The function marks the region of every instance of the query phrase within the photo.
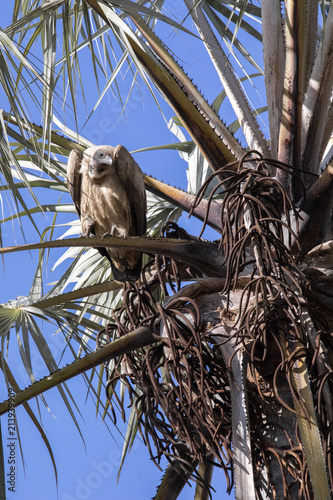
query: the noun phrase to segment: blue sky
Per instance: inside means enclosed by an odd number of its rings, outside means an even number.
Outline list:
[[[96,419],[96,411],[94,403],[89,397],[86,403],[86,387],[81,377],[68,382],[68,386],[76,400],[83,418],[77,417],[85,440],[84,444],[63,403],[56,389],[49,390],[45,397],[52,414],[40,404],[44,429],[50,441],[57,465],[59,482],[58,500],[109,499],[125,500],[134,494],[140,500],[152,497],[163,473],[151,462],[148,451],[139,438],[132,453],[127,457],[118,485],[117,476],[122,448],[122,437],[109,421],[112,437],[99,415]],[[98,143],[115,144],[121,143],[132,149],[160,143],[164,128],[161,116],[152,105],[150,96],[144,92],[144,99],[131,109],[126,120],[119,120],[116,111],[111,116],[116,124],[112,132],[108,132],[110,116],[108,106],[102,106],[82,133],[89,138],[95,134]],[[57,490],[51,461],[46,448],[37,430],[21,406],[16,411],[18,419],[26,468],[25,474],[20,462],[18,449],[17,489],[16,493],[8,493],[8,500],[19,500],[29,498],[41,499],[46,498],[52,500],[57,498]],[[4,271],[1,278],[7,285],[0,290],[0,303],[28,293],[36,267],[38,256],[37,252],[6,255]],[[167,152],[165,153],[139,153],[135,156],[144,171],[166,181],[172,182],[176,178],[175,184],[185,186],[186,178],[186,163],[178,157],[178,153]],[[44,323],[43,332],[47,331],[48,342],[58,362],[65,344],[61,333],[54,335],[54,329]],[[47,372],[36,352],[34,370],[36,378],[42,378]],[[17,364],[21,363],[17,349],[14,331],[10,348],[11,363],[17,358]],[[184,492],[180,498],[184,500],[193,498],[194,488],[187,487],[190,491]],[[29,382],[23,368],[19,372],[23,379],[18,381],[24,388]],[[7,421],[5,414],[2,418],[3,439],[6,440]],[[145,120],[155,123],[151,134],[149,123],[144,127],[134,124]],[[37,233],[27,232],[28,241],[38,241]],[[6,236],[6,245],[11,244],[10,227]],[[2,400],[6,398],[6,390],[3,386],[0,395]],[[16,227],[17,243],[22,243],[19,231]],[[119,416],[120,429],[125,432],[126,426],[122,424]],[[57,252],[52,252],[50,259],[54,262]],[[49,272],[49,281],[54,281],[53,275]],[[149,166],[141,157],[148,157]],[[37,409],[35,403],[31,402],[32,408]],[[170,133],[167,141],[171,142],[172,138]],[[146,133],[150,134],[148,142]],[[217,468],[216,475],[221,474]],[[60,362],[61,367],[66,363]],[[52,213],[49,217],[51,223]]]
[[[41,437],[22,407],[16,409],[25,463],[25,472],[17,449],[17,493],[8,493],[8,500],[21,500],[29,498],[55,500],[94,500],[109,499],[126,500],[134,495],[138,500],[151,499],[163,474],[150,460],[148,451],[139,438],[127,459],[117,485],[117,475],[122,446],[121,432],[125,432],[126,426],[118,419],[119,429],[115,429],[109,420],[110,432],[96,412],[94,403],[89,396],[86,401],[87,390],[81,376],[67,383],[78,405],[81,416],[75,412],[86,444],[84,444],[56,388],[47,392],[45,396],[49,409],[40,403],[39,407],[45,432],[50,441],[58,469],[58,491],[56,485],[51,460]],[[78,109],[79,133],[97,144],[122,144],[132,151],[142,148],[174,142],[174,137],[166,128],[164,119],[146,88],[141,85],[141,93],[135,89],[128,102],[125,115],[121,115],[118,101],[109,92],[104,98],[101,105],[81,130],[81,128],[96,100],[96,88],[92,75],[91,92],[88,96],[87,109],[81,103]],[[38,258],[37,253],[27,253],[8,254],[1,272],[0,303],[28,294]],[[202,71],[202,58],[205,53],[198,43],[179,33],[165,39],[186,54],[185,67],[198,83],[208,101],[212,101],[222,89],[214,70]],[[135,158],[144,172],[173,185],[186,188],[186,164],[175,151],[156,151],[135,154]],[[60,333],[54,334],[56,329],[44,324],[43,329],[56,359],[62,365],[69,361],[61,358],[64,341]],[[5,246],[24,243],[17,224],[6,223],[2,230]],[[214,484],[218,491],[212,498],[228,498],[223,472],[216,467]],[[51,251],[46,282],[54,281],[67,263],[54,274],[49,271],[61,252]],[[9,351],[11,363],[21,363],[13,331]],[[197,234],[201,225],[186,216],[182,220],[182,225],[187,231]],[[39,356],[36,352],[33,356],[36,379],[41,378],[47,374],[45,367],[40,363]],[[39,241],[38,237],[27,222],[26,240],[30,242]],[[18,381],[23,389],[29,382],[24,370],[18,369]],[[1,418],[3,441],[8,438],[8,422],[6,414]],[[183,500],[192,499],[194,495],[194,488],[186,487],[179,499]],[[173,111],[159,99],[167,121],[174,115]],[[223,106],[224,117],[231,121],[230,108],[226,102]],[[44,226],[52,223],[52,214],[42,215]],[[0,392],[1,401],[7,397],[7,389],[2,384]],[[34,119],[38,124],[41,118],[36,111],[29,109]],[[125,74],[123,86],[128,89],[130,84],[129,77]],[[66,125],[73,126],[68,108]],[[35,402],[31,402],[34,412],[38,410]],[[74,216],[68,216],[63,220],[72,220]],[[64,195],[64,199],[70,201],[69,195]],[[58,234],[64,231],[59,229]]]

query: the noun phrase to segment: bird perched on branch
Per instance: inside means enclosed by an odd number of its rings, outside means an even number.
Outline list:
[[[107,235],[124,237],[131,236],[144,236],[146,232],[146,193],[141,169],[126,148],[120,145],[115,147],[103,145],[105,146],[94,146],[82,152],[76,149],[72,150],[68,158],[67,181],[68,187],[81,221],[83,236],[102,236]],[[142,265],[142,253],[138,251],[118,248],[104,247],[97,250],[110,261],[114,277],[121,281],[136,281],[139,277]]]

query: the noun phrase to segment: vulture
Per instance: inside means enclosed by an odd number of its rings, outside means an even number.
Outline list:
[[[67,184],[77,212],[80,218],[83,236],[102,236],[107,235],[123,237],[132,236],[144,236],[146,232],[146,195],[142,172],[140,168],[126,148],[120,145],[115,147],[105,145],[101,146],[94,146],[82,151],[75,149],[69,154],[67,173]],[[115,280],[134,282],[139,278],[142,265],[142,253],[135,250],[106,247],[97,249],[101,255],[106,257],[110,262]]]

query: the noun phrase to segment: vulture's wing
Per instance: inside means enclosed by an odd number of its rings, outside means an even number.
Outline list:
[[[146,222],[146,194],[141,170],[139,166],[125,147],[119,145],[115,147],[114,155],[115,165],[121,180],[127,193],[130,203],[131,209],[136,225],[136,234],[143,237],[146,233],[147,220]]]
[[[71,196],[74,202],[76,210],[80,218],[81,213],[80,208],[81,186],[81,177],[80,170],[81,164],[83,157],[83,152],[77,149],[73,149],[70,153],[68,160],[67,173],[67,185]]]

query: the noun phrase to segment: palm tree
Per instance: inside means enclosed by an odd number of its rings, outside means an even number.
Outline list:
[[[184,0],[184,8],[171,17],[165,3],[97,0],[51,0],[45,3],[15,2],[12,24],[1,32],[1,83],[9,104],[0,116],[2,187],[17,211],[16,218],[28,217],[43,241],[5,249],[1,252],[39,249],[39,262],[28,298],[1,305],[2,367],[7,383],[17,392],[14,405],[25,404],[30,413],[28,400],[57,385],[69,407],[66,380],[93,368],[99,380],[94,389],[98,403],[102,401],[101,381],[106,382],[106,411],[112,419],[117,405],[125,416],[124,390],[131,406],[123,457],[139,431],[155,462],[166,456],[169,465],[155,498],[176,498],[190,476],[197,482],[196,498],[208,498],[214,466],[221,467],[239,499],[272,498],[329,499],[333,489],[332,464],[332,294],[330,290],[332,260],[331,141],[333,128],[332,91],[333,6],[331,2],[262,1],[259,6],[246,1]],[[75,129],[83,128],[78,119],[78,88],[84,100],[90,81],[80,59],[81,50],[91,51],[90,74],[94,74],[99,95],[94,112],[111,85],[125,109],[134,87],[145,84],[162,110],[176,114],[167,124],[178,140],[163,147],[177,150],[188,161],[189,183],[187,193],[146,175],[144,179],[148,195],[148,238],[72,238],[81,232],[76,218],[60,240],[53,238],[59,211],[73,213],[73,205],[61,202],[41,204],[40,190],[65,191],[66,159],[73,148],[86,149],[93,144],[65,125],[58,115],[60,105],[71,106]],[[140,281],[123,286],[111,278],[108,263],[101,260],[94,248],[105,245],[138,248],[147,254]],[[208,52],[202,71],[212,62],[220,82],[210,105],[172,55],[184,59],[179,42],[183,38]],[[52,375],[21,392],[5,352],[5,342],[16,329],[21,355],[31,381],[35,382],[27,343],[31,335]],[[52,320],[66,336],[75,361],[65,369],[58,368],[36,318]],[[69,247],[58,263],[70,257],[71,265],[48,292],[43,294],[43,270],[49,248]],[[180,215],[184,211],[202,222],[202,231],[194,236],[183,230]],[[42,125],[30,122],[24,103],[29,102],[42,111]],[[231,105],[235,118],[228,126],[218,116],[224,99]],[[42,227],[35,215],[46,209],[55,213],[52,227]],[[126,68],[133,81],[124,100],[118,76]],[[24,187],[36,203],[32,210],[20,193]],[[37,48],[43,59],[43,69],[31,59]],[[201,237],[207,226],[211,227],[210,241]],[[11,402],[1,403],[1,414],[9,410]],[[257,79],[264,88],[258,100]],[[270,129],[265,138],[258,123]]]

